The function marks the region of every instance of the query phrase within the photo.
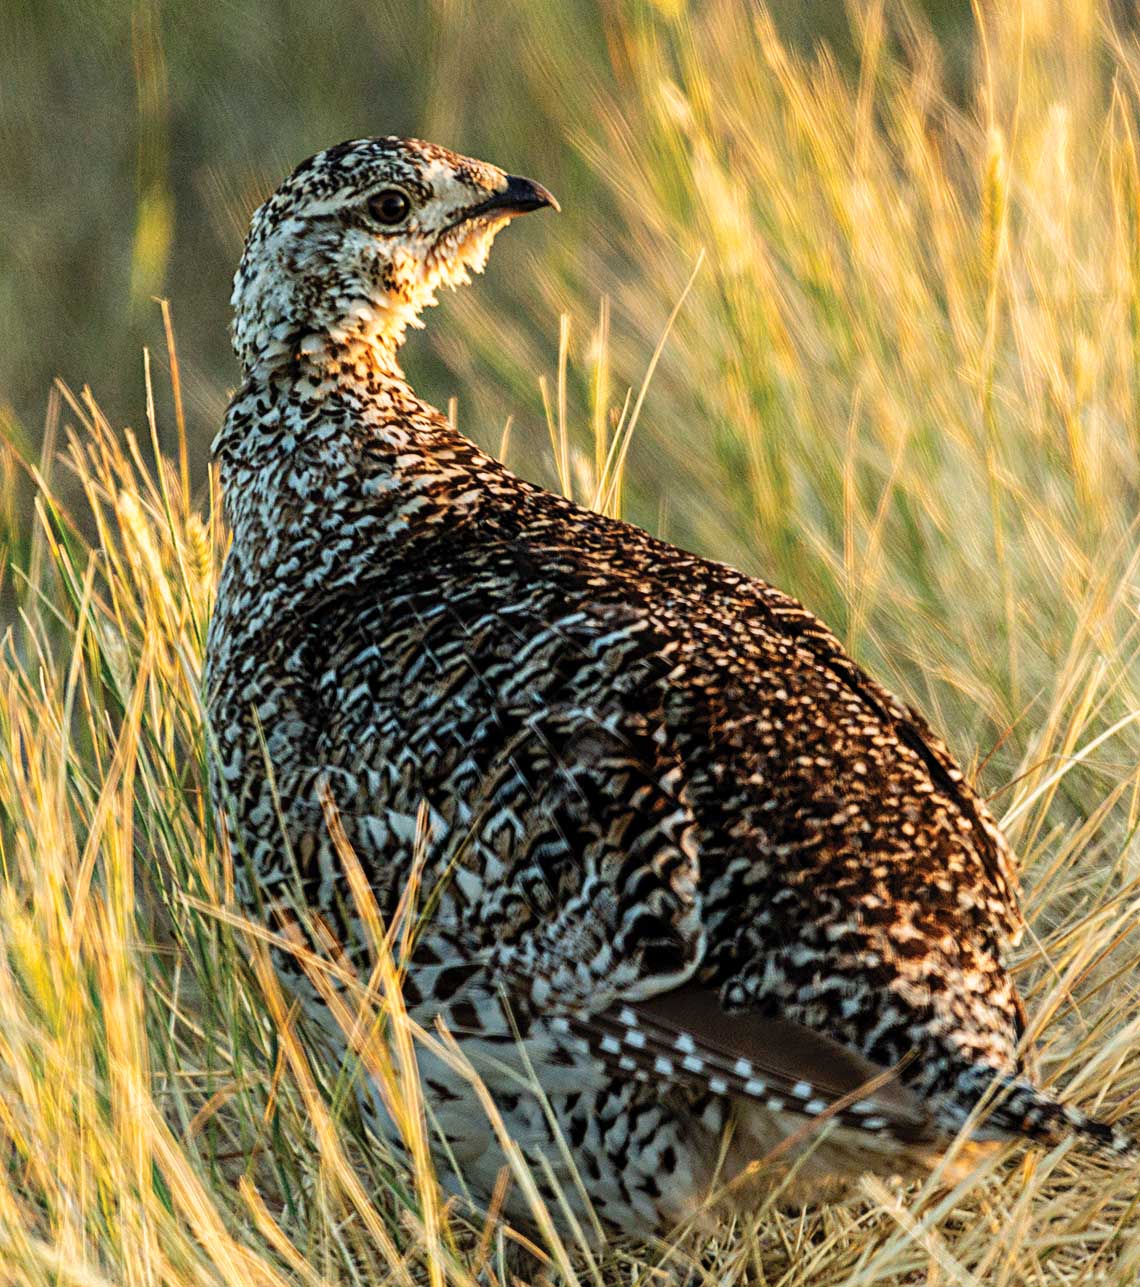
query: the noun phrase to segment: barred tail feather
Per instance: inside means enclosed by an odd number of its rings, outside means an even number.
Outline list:
[[[975,1065],[964,1071],[958,1082],[953,1111],[960,1113],[963,1104],[988,1106],[984,1120],[974,1131],[976,1138],[1022,1137],[1050,1147],[1074,1135],[1097,1154],[1118,1161],[1140,1161],[1140,1144],[1132,1134],[1118,1126],[1100,1121],[1066,1104],[1022,1078],[998,1073],[996,1080],[992,1070]]]

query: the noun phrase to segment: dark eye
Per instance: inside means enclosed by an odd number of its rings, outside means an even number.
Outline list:
[[[403,221],[409,213],[410,201],[406,194],[398,188],[383,189],[369,200],[368,205],[371,215],[380,223],[386,225],[394,225]]]

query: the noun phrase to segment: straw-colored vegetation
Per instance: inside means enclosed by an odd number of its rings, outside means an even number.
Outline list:
[[[471,292],[447,302],[445,356],[459,375],[461,421],[520,467],[700,549],[778,581],[826,617],[865,664],[930,715],[982,781],[1022,856],[1031,932],[1015,964],[1032,1013],[1043,1078],[1089,1109],[1114,1115],[1140,1111],[1140,650],[1137,509],[1140,475],[1140,53],[1092,0],[1022,0],[986,16],[965,107],[946,94],[935,41],[899,6],[854,5],[855,65],[791,53],[759,8],[717,1],[606,5],[584,34],[581,6],[517,5],[519,68],[540,116],[575,119],[578,186],[559,191],[569,211],[533,269]],[[18,1284],[471,1284],[503,1277],[502,1233],[437,1192],[423,1145],[431,1125],[413,1076],[413,1035],[398,1005],[399,927],[374,927],[376,972],[344,992],[358,1060],[339,1068],[301,1044],[294,1012],[228,901],[229,878],[203,787],[207,747],[198,698],[202,645],[224,538],[215,488],[190,490],[178,379],[156,353],[154,419],[140,439],[104,421],[91,395],[56,392],[39,461],[5,455],[8,629],[0,660],[0,1282]],[[567,1277],[643,1282],[666,1261],[719,1284],[1134,1284],[1140,1276],[1140,1176],[1063,1150],[1009,1153],[951,1192],[868,1183],[851,1204],[794,1215],[767,1209],[710,1244],[610,1249],[586,1258],[545,1231],[537,1240]],[[398,1161],[360,1133],[352,1087],[369,1074],[405,1126],[409,1157]],[[152,440],[183,445],[153,465]],[[544,398],[554,451],[541,446]],[[309,962],[322,980],[336,963]]]

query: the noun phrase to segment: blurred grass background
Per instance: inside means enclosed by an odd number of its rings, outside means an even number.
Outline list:
[[[202,640],[225,538],[205,459],[236,373],[226,338],[230,281],[250,210],[300,158],[338,139],[383,131],[421,134],[541,179],[562,199],[564,214],[521,222],[498,240],[485,280],[442,303],[405,355],[416,385],[522,472],[590,500],[616,437],[625,515],[670,538],[770,579],[807,601],[878,676],[925,711],[978,775],[1022,857],[1031,932],[1015,964],[1034,1018],[1044,1077],[1090,1109],[1137,1111],[1140,878],[1140,558],[1140,50],[1131,0],[1013,0],[982,4],[808,0],[580,0],[177,4],[5,0],[0,14],[0,389],[4,634],[0,644],[0,1282],[41,1284],[340,1283],[495,1282],[494,1235],[444,1212],[430,1176],[359,1137],[350,1087],[360,1068],[308,1061],[288,1010],[232,908],[206,796],[199,684]],[[706,1243],[694,1283],[1134,1284],[1140,1271],[1139,1184],[1060,1151],[987,1168],[950,1194],[866,1185],[858,1202],[794,1217],[766,1208],[741,1236]],[[665,1249],[611,1250],[567,1279],[650,1282]],[[363,1025],[406,1025],[388,970],[383,987],[352,994]],[[192,485],[182,479],[179,405],[156,295],[171,300]],[[406,1067],[378,1075],[420,1137],[428,1118]],[[631,438],[630,412],[681,297]]]
[[[334,10],[298,0],[182,5],[153,0],[6,0],[0,67],[0,413],[33,450],[41,438],[51,380],[95,386],[109,420],[140,427],[145,415],[142,346],[161,364],[165,345],[157,295],[170,299],[180,348],[192,477],[203,484],[208,447],[237,374],[227,340],[229,283],[252,208],[299,159],[338,139],[373,133],[417,133],[542,179],[562,198],[565,214],[503,239],[476,300],[450,301],[410,343],[405,361],[419,388],[442,406],[454,395],[465,430],[491,444],[511,416],[517,465],[544,478],[541,375],[553,380],[559,317],[565,314],[580,355],[606,309],[609,397],[636,383],[700,248],[710,256],[648,398],[627,503],[630,516],[681,542],[782,581],[842,629],[850,604],[834,551],[806,550],[790,489],[807,486],[832,546],[842,507],[831,471],[860,415],[877,415],[860,392],[862,346],[898,343],[903,296],[892,301],[886,323],[860,281],[829,281],[835,273],[875,274],[874,248],[861,264],[840,264],[810,224],[892,212],[839,210],[778,85],[754,83],[760,49],[745,14],[672,0],[347,1]],[[913,76],[913,92],[946,99],[912,106],[940,131],[979,117],[977,19],[969,0],[925,0],[887,7],[872,23],[889,57],[907,49],[906,67],[872,74]],[[811,78],[858,80],[872,4],[776,0],[764,10],[789,52],[817,62]],[[795,390],[788,375],[819,338],[791,332],[805,303],[827,334],[829,388]],[[791,209],[747,150],[764,139],[795,168],[779,179],[801,184]],[[569,399],[586,438],[590,371],[570,371]],[[904,272],[941,273],[938,258],[914,246]],[[173,448],[173,416],[159,421],[161,447]],[[907,223],[908,193],[884,194]],[[864,115],[879,88],[868,81],[858,110]],[[884,139],[880,165],[904,139]],[[724,382],[722,398],[704,396],[709,382]],[[1009,32],[999,58],[1018,58]],[[1059,3],[1056,21],[1081,26]],[[941,412],[917,407],[928,426]],[[834,460],[821,461],[817,433]]]
[[[161,325],[151,297],[165,295],[174,302],[200,459],[226,388],[236,377],[226,336],[228,288],[252,205],[303,157],[339,139],[379,133],[419,134],[545,179],[562,194],[568,217],[558,229],[532,230],[517,254],[508,249],[489,288],[504,307],[527,305],[527,259],[559,251],[569,262],[583,233],[621,243],[605,200],[613,179],[582,162],[580,142],[599,137],[595,85],[620,94],[623,80],[619,30],[638,7],[601,0],[478,3],[474,0],[346,0],[334,9],[297,0],[231,0],[198,6],[151,0],[4,0],[0,54],[0,353],[0,403],[34,435],[42,419],[46,392],[56,375],[76,386],[98,379],[103,404],[114,419],[143,420],[139,349],[144,341],[161,348]],[[848,63],[856,56],[844,4],[778,0],[772,10],[784,33],[805,49],[824,41]],[[926,5],[960,93],[972,53],[973,20],[969,0],[930,0]],[[427,355],[420,359],[441,391],[454,388]],[[653,22],[677,6],[644,4],[640,22]],[[454,317],[433,318],[433,331],[455,328]]]
[[[1103,185],[1115,150],[1104,127],[1128,115],[1132,5],[1045,0],[975,9],[964,0],[878,5],[775,0],[754,23],[748,6],[661,0],[348,1],[334,9],[297,0],[180,5],[153,0],[7,0],[0,64],[0,331],[0,408],[34,450],[53,378],[94,386],[112,423],[144,423],[143,345],[161,368],[165,344],[156,295],[170,299],[180,348],[192,478],[203,485],[208,447],[237,374],[227,340],[229,285],[251,209],[300,158],[338,139],[381,132],[418,133],[542,179],[562,198],[565,214],[504,236],[478,293],[446,302],[408,347],[407,364],[420,389],[443,406],[454,396],[463,428],[492,445],[511,416],[513,462],[549,482],[539,378],[556,379],[558,319],[570,323],[569,412],[582,452],[596,427],[588,352],[604,309],[609,400],[636,383],[699,252],[708,254],[653,383],[631,459],[628,515],[669,537],[784,584],[837,627],[860,657],[987,751],[1014,726],[1007,766],[1026,750],[1025,704],[1038,699],[1070,624],[1069,593],[1020,619],[1014,591],[1023,555],[1054,538],[984,501],[1004,467],[1031,489],[1054,461],[1071,502],[1060,537],[1120,557],[1130,516],[1102,488],[1135,483],[1131,348],[1101,350],[1097,331],[1110,282],[1095,239],[1110,233],[1106,189],[1074,185],[1077,173]],[[961,595],[973,594],[982,629],[953,638]],[[1006,286],[1023,300],[1032,335],[1006,327]],[[159,444],[172,450],[174,417],[160,387]],[[1030,415],[1044,430],[1001,445],[1008,425]],[[802,57],[804,103],[778,60]],[[1002,250],[1011,234],[1031,259],[1015,271]],[[930,473],[930,498],[904,485],[909,468]],[[827,136],[811,134],[826,103],[838,114]],[[926,657],[930,632],[940,632],[946,656]],[[1001,592],[977,596],[977,581],[994,575]],[[982,473],[968,454],[987,435]]]

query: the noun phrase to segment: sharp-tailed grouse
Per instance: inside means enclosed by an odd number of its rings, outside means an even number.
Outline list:
[[[1127,1150],[1126,1138],[1033,1088],[1021,1064],[1022,1006],[1001,958],[1021,930],[1014,859],[994,821],[928,726],[863,672],[813,614],[770,586],[585,509],[511,474],[413,393],[396,360],[405,330],[438,291],[482,269],[493,238],[514,215],[556,204],[542,186],[421,141],[381,138],[342,143],[302,163],[255,215],[233,290],[233,341],[244,372],[216,444],[232,538],[208,641],[208,705],[216,745],[215,796],[229,818],[240,899],[260,916],[301,901],[359,962],[363,937],[328,825],[332,807],[386,913],[395,908],[413,865],[419,814],[427,821],[420,925],[406,976],[406,1005],[425,1026],[441,1015],[494,1093],[511,1134],[531,1158],[543,1154],[572,1207],[583,1206],[574,1168],[602,1221],[627,1232],[660,1229],[702,1205],[711,1189],[795,1134],[780,1164],[801,1161],[800,1192],[864,1171],[913,1172],[933,1164],[985,1095],[993,1104],[973,1129],[974,1149],[1013,1135],[1049,1142],[1075,1131],[1106,1150]],[[425,1052],[421,1064],[445,1177],[487,1197],[502,1163],[484,1113],[462,1078]],[[529,1059],[550,1111],[517,1075]],[[295,981],[315,1013],[323,1004],[294,964]]]

